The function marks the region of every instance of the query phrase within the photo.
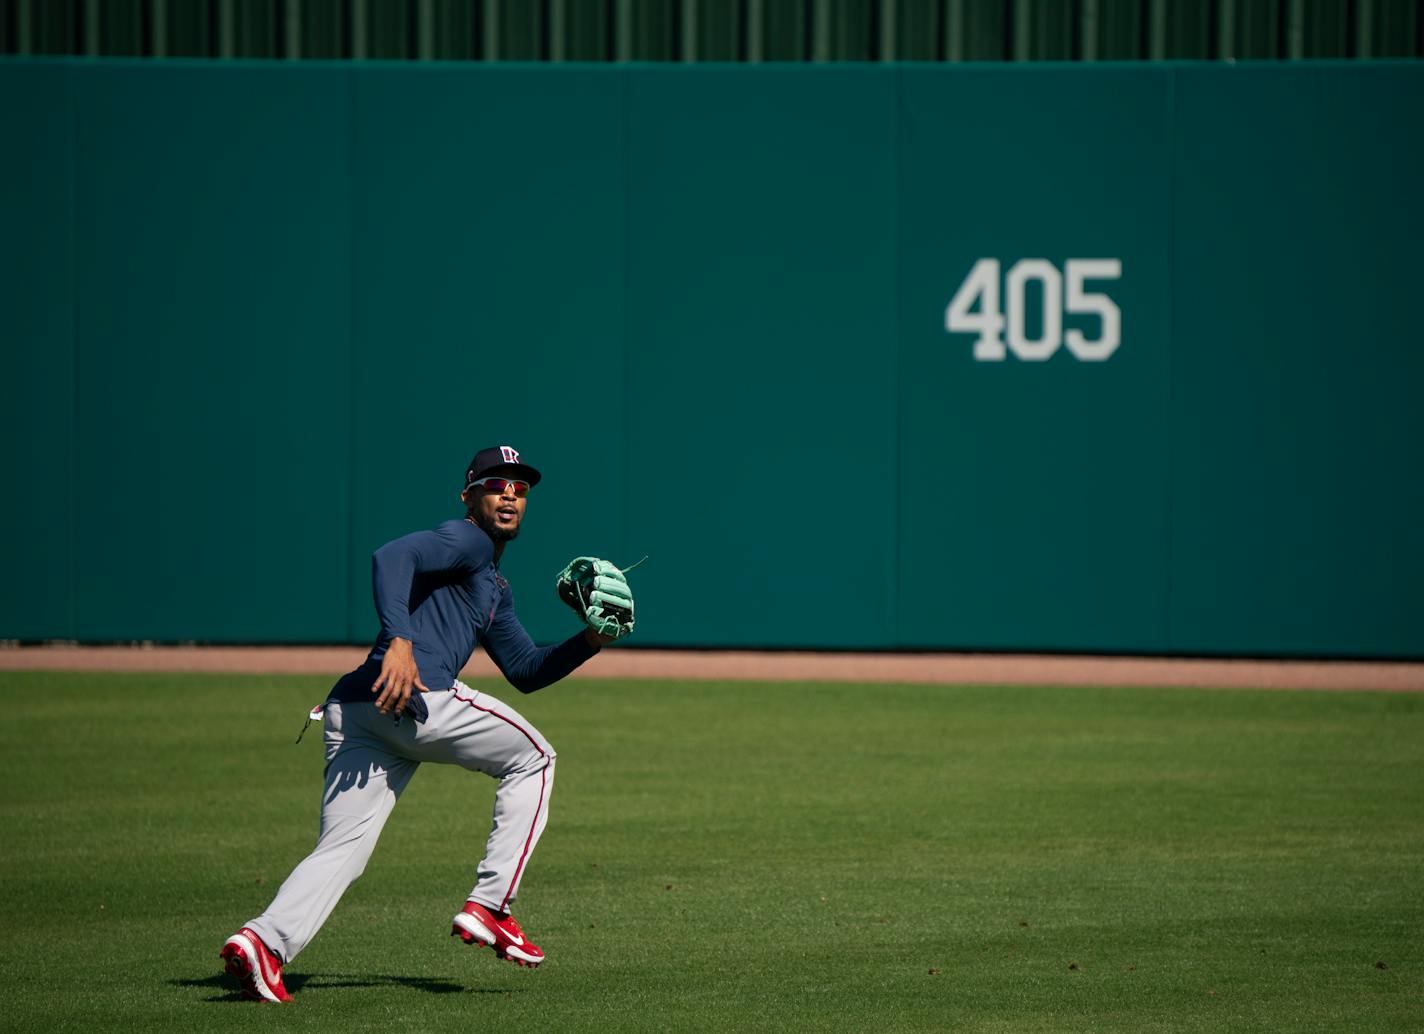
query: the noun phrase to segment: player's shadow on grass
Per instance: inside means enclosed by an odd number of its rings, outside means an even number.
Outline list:
[[[284,987],[295,995],[303,989],[358,988],[393,986],[405,987],[431,994],[484,993],[497,994],[510,994],[515,992],[502,988],[467,987],[445,979],[373,974],[362,975],[313,973],[309,974],[286,974],[283,978]],[[238,1002],[243,1000],[231,979],[221,973],[198,979],[175,979],[168,982],[179,987],[208,987],[222,990],[227,993],[206,998],[211,1002]]]

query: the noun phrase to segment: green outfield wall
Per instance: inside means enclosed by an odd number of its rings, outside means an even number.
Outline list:
[[[546,472],[506,566],[527,626],[545,642],[573,630],[551,583],[568,557],[652,558],[634,575],[641,645],[1031,650],[1424,657],[1424,189],[1424,64],[728,67],[121,63],[11,60],[0,64],[0,295],[7,453],[0,638],[249,642],[363,641],[374,633],[368,555],[387,538],[458,515],[462,469],[477,447],[507,442]]]

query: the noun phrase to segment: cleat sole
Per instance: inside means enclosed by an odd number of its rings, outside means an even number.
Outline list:
[[[240,987],[241,998],[245,1000],[278,1004],[282,1001],[291,1001],[290,997],[282,998],[270,997],[258,988],[259,975],[254,962],[240,944],[230,942],[221,949],[219,954],[224,963],[224,971],[236,980]]]
[[[226,973],[236,978],[240,981],[245,981],[251,974],[252,968],[243,951],[234,945],[226,945],[220,953],[224,961]]]
[[[264,1001],[263,997],[248,986],[252,973],[252,966],[242,949],[234,945],[228,945],[219,953],[225,964],[225,972],[238,981],[240,988],[240,995],[243,1000],[252,1001]]]

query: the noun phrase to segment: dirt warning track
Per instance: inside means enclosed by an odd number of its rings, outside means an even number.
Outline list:
[[[882,682],[965,684],[1112,685],[1424,692],[1424,662],[1318,661],[939,653],[921,654],[649,650],[617,647],[604,650],[569,677],[579,678]],[[43,645],[0,647],[0,670],[128,671],[338,675],[359,665],[367,651],[359,646],[113,646]],[[477,654],[462,674],[470,681],[501,677],[484,654]]]

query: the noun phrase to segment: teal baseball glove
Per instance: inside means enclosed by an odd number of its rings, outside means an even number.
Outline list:
[[[623,571],[608,561],[591,557],[579,557],[572,561],[558,576],[556,585],[559,596],[595,633],[614,639],[620,638],[631,632],[634,626],[634,604],[632,594]]]

